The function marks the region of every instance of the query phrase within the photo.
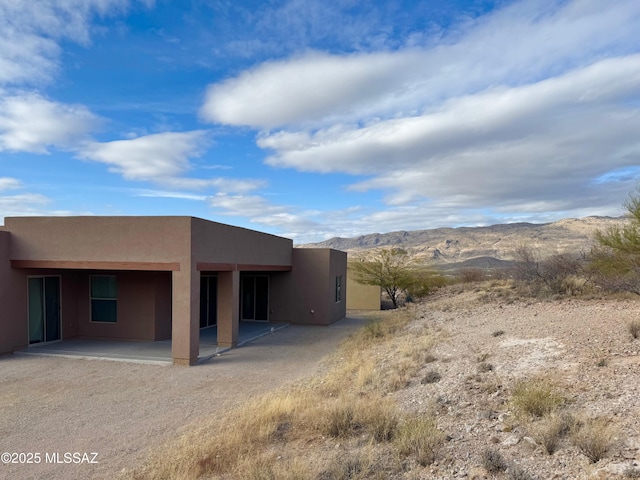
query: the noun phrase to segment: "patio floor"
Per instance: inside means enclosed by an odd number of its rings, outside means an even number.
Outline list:
[[[16,354],[50,356],[63,356],[76,358],[99,359],[157,364],[172,364],[171,340],[157,341],[135,341],[100,339],[79,339],[72,338],[44,344],[35,344],[23,350],[16,352]],[[286,327],[289,324],[279,323],[255,322],[241,321],[239,325],[238,347],[258,338]],[[200,330],[200,343],[198,363],[203,362],[229,348],[217,348],[217,327],[213,326]]]

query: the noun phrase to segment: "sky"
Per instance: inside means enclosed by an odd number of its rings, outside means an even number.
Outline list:
[[[262,0],[0,0],[0,217],[35,215],[189,215],[285,236],[299,244],[380,232],[520,222],[545,223],[564,218],[624,214],[623,203],[640,181],[640,0]]]

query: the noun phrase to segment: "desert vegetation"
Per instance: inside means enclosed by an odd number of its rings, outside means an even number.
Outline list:
[[[344,342],[327,363],[326,374],[253,399],[185,430],[182,435],[152,454],[145,464],[122,474],[127,479],[193,478],[320,479],[381,478],[413,479],[448,478],[503,478],[511,480],[540,480],[560,471],[568,478],[635,478],[638,466],[626,441],[633,428],[624,422],[636,421],[602,407],[594,410],[591,403],[604,396],[601,405],[620,394],[611,389],[612,363],[596,366],[602,355],[585,346],[583,366],[572,373],[563,354],[544,353],[555,344],[545,339],[520,337],[538,329],[521,316],[546,322],[530,309],[558,313],[558,318],[572,322],[562,310],[566,298],[589,305],[600,302],[635,302],[631,300],[578,299],[574,296],[533,304],[530,296],[520,296],[510,279],[448,285],[417,304],[369,315],[366,325]],[[633,345],[624,321],[612,337],[620,346]],[[548,365],[536,363],[548,354],[554,361]],[[574,333],[575,323],[571,323],[566,330]],[[638,374],[629,370],[627,381]],[[557,320],[550,320],[545,328],[557,324]],[[632,384],[627,395],[636,395]],[[587,337],[592,343],[594,332]]]
[[[373,250],[349,261],[349,269],[356,281],[365,285],[380,286],[395,308],[402,304],[405,300],[412,301],[423,298],[438,288],[451,282],[437,271],[426,267],[412,259],[405,250],[395,247],[386,247]]]
[[[391,472],[406,470],[407,461],[424,466],[434,462],[445,439],[444,433],[438,429],[435,417],[431,415],[405,415],[388,395],[404,387],[414,378],[427,361],[436,337],[424,329],[416,336],[405,329],[411,318],[407,311],[399,311],[391,316],[371,319],[368,324],[344,343],[332,361],[325,376],[253,400],[239,407],[230,409],[225,416],[208,419],[154,455],[144,467],[128,473],[124,477],[137,479],[184,478],[310,478],[388,478]],[[304,454],[309,449],[314,449],[314,456]]]
[[[404,479],[503,478],[513,480],[553,478],[599,479],[640,478],[637,412],[640,408],[634,386],[640,378],[636,338],[640,337],[640,322],[628,311],[640,312],[635,299],[640,250],[640,200],[628,203],[633,218],[629,229],[616,227],[596,235],[598,244],[591,253],[558,254],[543,259],[527,245],[518,248],[514,270],[498,279],[472,269],[459,272],[453,280],[415,265],[401,249],[385,248],[351,263],[361,282],[382,286],[397,309],[369,315],[365,326],[341,345],[327,362],[326,374],[247,401],[184,431],[181,436],[153,453],[144,464],[122,474],[127,479],[197,478],[302,479]],[[611,307],[619,314],[614,320],[604,312]]]

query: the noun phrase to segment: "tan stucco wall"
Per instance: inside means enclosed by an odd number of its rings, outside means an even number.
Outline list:
[[[78,278],[76,303],[77,307],[76,318],[76,334],[81,337],[107,338],[139,340],[156,340],[170,338],[170,303],[164,311],[157,311],[158,298],[171,298],[171,292],[170,283],[165,279],[170,279],[170,272],[150,272],[122,271],[110,272],[96,271],[83,273]],[[118,290],[117,305],[117,322],[112,324],[106,323],[92,322],[90,318],[90,275],[115,275]],[[161,322],[162,335],[158,335],[157,324]],[[160,320],[169,318],[169,326]],[[68,295],[63,292],[63,303],[67,299]]]
[[[11,236],[9,232],[0,230],[0,354],[12,352],[17,349],[24,348],[27,344],[28,326],[24,320],[27,306],[27,294],[26,277],[20,273],[10,268],[10,256]]]
[[[359,283],[353,279],[350,270],[347,270],[347,284],[349,292],[349,295],[347,299],[347,309],[370,310],[380,310],[381,306],[381,289],[379,286],[365,285]]]
[[[89,271],[51,269],[21,269],[14,271],[20,280],[20,290],[27,292],[26,279],[31,276],[58,276],[61,280],[61,326],[62,338],[84,337],[141,340],[162,340],[171,338],[171,272]],[[117,322],[113,324],[90,322],[90,275],[115,275],[117,279],[118,296],[117,303]],[[18,340],[14,347],[28,345],[28,311],[26,294],[24,297],[13,317],[16,325],[20,325],[16,333]]]
[[[262,265],[291,266],[292,258],[292,240],[247,229],[212,222],[197,218],[193,218],[192,233],[193,262],[219,263],[231,263],[243,265]]]
[[[5,225],[12,235],[12,259],[27,260],[52,260],[130,262],[184,262],[189,260],[191,217],[21,217],[5,219]]]
[[[7,303],[4,307],[8,316],[3,319],[0,352],[27,346],[27,275],[56,274],[62,277],[62,338],[75,336],[144,339],[172,338],[172,354],[176,363],[193,364],[198,354],[199,336],[199,295],[201,271],[219,272],[218,327],[220,341],[233,345],[237,339],[239,271],[262,271],[272,279],[270,305],[272,320],[299,323],[329,324],[345,316],[347,294],[346,253],[327,249],[307,249],[296,252],[289,239],[191,217],[30,217],[5,219],[5,228],[0,230],[0,284]],[[89,318],[88,276],[92,273],[118,275],[118,323],[114,325],[90,323]],[[335,275],[343,275],[343,299],[335,303]],[[9,268],[9,260],[15,261],[16,268]]]
[[[271,283],[271,321],[284,321],[294,323],[327,325],[345,317],[347,292],[346,279],[346,268],[347,256],[345,252],[329,249],[319,249],[295,248],[293,252],[293,264],[292,271],[287,275],[273,275]],[[335,282],[338,275],[343,275],[342,302],[335,302]]]

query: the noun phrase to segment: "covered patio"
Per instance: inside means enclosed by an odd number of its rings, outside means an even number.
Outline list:
[[[94,359],[163,365],[172,363],[172,345],[171,340],[154,341],[138,341],[107,339],[89,339],[71,338],[59,341],[33,345],[15,353],[20,355],[59,356],[74,358]],[[239,321],[238,346],[245,344],[263,336],[277,331],[288,326],[288,323],[276,323],[244,321]],[[200,329],[199,336],[199,355],[196,363],[202,363],[231,348],[218,346],[216,326]]]

